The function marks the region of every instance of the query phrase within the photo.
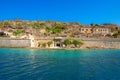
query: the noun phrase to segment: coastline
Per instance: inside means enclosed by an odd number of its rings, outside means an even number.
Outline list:
[[[86,39],[82,39],[82,40],[84,44],[80,46],[76,47],[71,46],[70,48],[70,46],[66,47],[65,46],[57,47],[54,46],[54,41],[50,47],[46,45],[47,46],[41,47],[43,46],[39,47],[38,44],[39,42],[43,43],[48,41],[47,39],[37,40],[33,41],[36,43],[32,44],[30,39],[28,40],[29,39],[20,40],[22,39],[18,40],[20,39],[13,40],[15,39],[8,39],[10,40],[6,39],[0,39],[0,48],[18,48],[33,49],[41,49],[46,50],[44,49],[55,50],[76,50],[91,49],[120,49],[120,39],[116,38],[118,39],[113,38],[105,39],[98,39],[92,38],[88,38]],[[79,40],[81,40],[80,38]],[[52,39],[51,40],[52,42]],[[34,46],[31,46],[32,45]]]
[[[15,49],[32,49],[45,50],[104,50],[109,49],[116,50],[120,50],[119,48],[37,48],[33,47],[35,48],[27,47],[0,47],[0,48],[4,48]]]

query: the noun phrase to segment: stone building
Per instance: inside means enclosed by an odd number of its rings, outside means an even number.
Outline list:
[[[96,35],[98,34],[103,35],[111,34],[111,30],[108,28],[93,28],[93,34],[97,34]]]
[[[82,27],[80,30],[81,33],[84,34],[91,34],[93,30],[92,28],[88,27]]]
[[[94,28],[86,27],[82,27],[80,30],[81,33],[84,34],[88,34],[86,35],[90,34],[99,35],[104,35],[104,36],[108,34],[111,34],[111,30],[108,28]]]
[[[56,37],[52,40],[54,41],[54,46],[55,48],[59,48],[62,47],[62,39],[63,41],[62,37]]]

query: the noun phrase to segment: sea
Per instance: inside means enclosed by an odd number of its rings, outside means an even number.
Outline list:
[[[120,50],[114,49],[94,49],[72,50],[48,50],[32,49],[6,48],[0,48],[0,80],[120,80]]]

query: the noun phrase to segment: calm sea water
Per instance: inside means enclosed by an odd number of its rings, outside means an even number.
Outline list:
[[[29,49],[11,49],[4,48],[0,49],[0,80],[120,80],[120,50],[47,50]]]

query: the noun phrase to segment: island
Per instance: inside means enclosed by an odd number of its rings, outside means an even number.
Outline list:
[[[44,21],[38,20],[34,21],[26,20],[14,19],[16,20],[8,20],[0,21],[0,47],[20,48],[30,48],[49,49],[87,49],[85,48],[90,49],[92,48],[97,49],[120,49],[120,28],[118,25],[109,23],[99,24],[92,23],[88,25],[81,24],[77,22],[67,22],[49,21]]]

